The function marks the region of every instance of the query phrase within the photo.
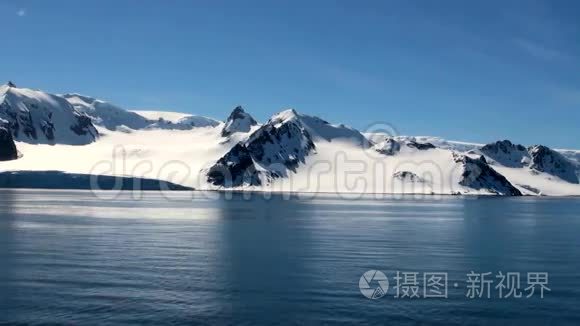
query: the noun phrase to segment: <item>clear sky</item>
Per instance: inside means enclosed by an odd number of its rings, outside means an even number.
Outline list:
[[[486,142],[507,138],[527,145],[539,143],[562,148],[580,148],[580,2],[573,0],[399,1],[325,1],[247,1],[127,1],[1,0],[0,19],[4,28],[0,50],[0,79],[13,80],[18,86],[43,89],[52,92],[77,92],[107,100],[126,108],[175,110],[223,119],[239,103],[261,121],[284,108],[293,107],[299,111],[362,129],[376,121],[390,122],[404,135],[430,135],[465,141]]]

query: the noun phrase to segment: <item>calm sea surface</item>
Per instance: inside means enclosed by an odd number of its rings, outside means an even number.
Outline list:
[[[96,198],[90,192],[3,190],[0,194],[0,324],[151,324],[352,324],[523,324],[580,325],[580,200],[556,198],[398,198],[349,200],[326,195],[313,198],[255,198],[248,200],[239,195],[209,199],[200,194],[176,193],[168,200],[158,193],[148,193],[140,200],[134,200],[129,192],[110,200]],[[390,283],[386,295],[376,300],[367,299],[359,289],[359,279],[368,270],[382,270]],[[424,274],[437,272],[447,274],[447,298],[424,298]],[[522,298],[498,298],[498,272],[520,275]],[[489,299],[484,286],[483,297],[469,298],[471,273],[491,273],[483,279],[492,281]],[[532,298],[527,298],[528,273],[549,274],[545,297],[540,299],[539,286]],[[413,295],[413,275],[417,276],[419,298],[396,297],[396,290]],[[378,288],[376,278],[369,283],[369,288]],[[408,277],[396,280],[397,272]]]

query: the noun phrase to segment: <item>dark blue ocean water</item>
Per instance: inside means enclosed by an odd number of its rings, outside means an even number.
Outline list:
[[[399,198],[346,200],[331,196],[286,199],[282,197],[245,199],[240,195],[210,199],[188,193],[177,193],[169,200],[157,193],[149,193],[141,200],[134,200],[128,193],[114,200],[97,199],[86,191],[0,191],[0,324],[151,324],[351,324],[526,324],[580,324],[580,200],[555,198],[467,198],[455,197]],[[470,271],[478,273],[521,273],[521,289],[527,287],[527,272],[548,273],[550,291],[541,296],[500,299],[492,286],[492,298],[467,298]],[[397,272],[418,272],[421,283],[424,272],[448,273],[448,298],[395,298],[395,276]],[[366,299],[359,290],[359,278],[368,270],[380,270],[389,277],[390,287],[385,296],[376,300]]]

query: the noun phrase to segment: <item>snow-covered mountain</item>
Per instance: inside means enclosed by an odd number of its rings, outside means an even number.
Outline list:
[[[484,190],[501,195],[516,196],[520,196],[523,194],[515,187],[502,175],[489,166],[484,156],[477,158],[473,158],[467,155],[455,154],[454,159],[455,161],[462,164],[462,171],[460,183],[458,184],[471,188],[479,190]]]
[[[208,181],[214,185],[225,187],[258,186],[271,183],[273,179],[286,177],[289,171],[295,172],[298,165],[305,163],[306,157],[316,149],[312,137],[298,113],[289,109],[274,116],[250,136],[248,140],[237,144],[213,166],[208,170]],[[241,112],[237,108],[233,114]]]
[[[169,113],[141,111],[136,112],[126,110],[107,102],[94,98],[73,93],[63,95],[78,111],[83,113],[90,117],[95,125],[101,126],[109,130],[117,130],[117,128],[128,128],[133,130],[150,129],[189,130],[198,127],[214,127],[220,124],[220,122],[209,118],[199,116],[182,114],[176,114],[177,118]]]
[[[483,146],[480,150],[483,154],[495,162],[507,167],[522,167],[528,165],[530,161],[530,156],[526,148],[522,145],[513,144],[508,140],[503,140]]]
[[[192,115],[187,115],[175,121],[169,120],[162,118],[156,121],[151,121],[151,124],[146,128],[151,129],[156,129],[179,130],[190,130],[194,128],[209,127],[215,127],[221,124],[221,122],[210,118],[200,116]]]
[[[576,162],[565,157],[560,153],[545,146],[541,145],[536,145],[526,148],[525,146],[513,144],[508,140],[503,140],[483,146],[479,151],[490,159],[493,164],[514,168],[521,168],[528,169],[533,173],[545,173],[561,179],[570,183],[578,183],[578,173],[580,165]]]
[[[202,116],[175,112],[160,111],[148,110],[149,111],[141,110],[130,111],[136,113],[150,121],[150,125],[146,128],[151,129],[183,130],[190,130],[199,127],[216,127],[223,123],[222,122],[214,119]]]
[[[110,103],[90,97],[77,94],[64,94],[63,97],[71,103],[77,111],[81,112],[90,117],[95,125],[102,126],[110,130],[115,130],[120,127],[123,126],[136,130],[145,128],[152,124],[152,122],[139,114],[125,110]]]
[[[560,178],[565,181],[572,183],[578,184],[579,182],[578,174],[579,166],[566,158],[559,153],[543,145],[536,145],[529,148],[529,153],[531,157],[530,169],[540,172],[544,172]]]
[[[258,125],[258,123],[250,114],[246,113],[242,107],[238,105],[232,112],[226,121],[221,133],[223,137],[228,137],[235,133],[248,133],[252,128],[254,126]]]
[[[3,126],[11,131],[15,140],[35,144],[50,144],[85,145],[93,142],[98,138],[98,134],[89,117],[77,111],[65,98],[40,91],[24,88],[19,88],[11,82],[0,87],[0,117],[3,121]]]
[[[0,163],[0,171],[61,171],[71,175],[106,175],[164,180],[198,189],[221,189],[304,192],[424,194],[522,195],[580,195],[580,151],[551,149],[540,145],[527,147],[504,140],[487,145],[445,140],[437,137],[364,134],[348,126],[331,124],[320,118],[299,113],[291,109],[276,114],[262,125],[241,107],[235,108],[225,123],[209,118],[182,113],[158,111],[127,111],[115,105],[91,97],[74,94],[59,96],[17,87],[12,84],[1,87],[0,113],[0,158],[15,159]],[[104,136],[97,139],[97,131],[93,123]]]
[[[372,146],[372,143],[361,133],[357,130],[343,124],[335,125],[317,117],[298,113],[293,109],[289,109],[274,116],[270,121],[275,124],[290,121],[297,121],[304,129],[310,133],[314,141],[337,142],[346,142],[355,146],[366,149]]]

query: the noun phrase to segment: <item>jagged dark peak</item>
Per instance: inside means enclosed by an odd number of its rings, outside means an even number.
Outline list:
[[[231,117],[236,115],[245,113],[245,111],[241,105],[239,105],[235,107],[230,116]]]
[[[209,169],[207,181],[216,186],[226,187],[259,186],[278,178],[288,176],[289,171],[296,172],[296,168],[302,163],[305,163],[305,158],[315,150],[315,146],[309,133],[298,120],[291,119],[282,121],[270,121],[259,128],[245,141],[236,145]]]
[[[534,154],[533,153],[541,155],[549,154],[549,153],[553,152],[553,150],[547,146],[539,144],[530,146],[527,148],[530,154]]]
[[[518,144],[514,144],[509,140],[505,139],[507,140],[502,140],[487,144],[486,145],[482,147],[482,151],[501,151],[505,153],[509,153],[511,150],[515,149],[520,151],[524,151],[527,149],[522,145]]]
[[[427,142],[425,143],[421,143],[414,141],[416,140],[412,140],[407,143],[407,147],[414,148],[418,150],[425,150],[434,149],[437,147],[432,144]]]
[[[15,87],[17,87],[12,81],[8,81],[6,85],[9,87],[17,88]]]
[[[580,169],[577,164],[569,160],[559,153],[543,145],[536,145],[528,147],[528,150],[531,160],[529,167],[534,170],[547,173],[558,177],[570,183],[578,184],[579,180],[577,172]]]
[[[520,196],[523,194],[515,187],[502,175],[489,166],[484,156],[473,158],[467,155],[465,155],[454,153],[453,156],[455,162],[462,164],[463,170],[459,184],[471,188],[479,190],[486,190],[494,194],[512,196]]]
[[[244,110],[242,106],[237,106],[231,113],[228,118],[222,130],[222,137],[227,137],[234,133],[239,132],[249,132],[252,128],[252,127],[257,125],[258,123],[253,117]]]
[[[529,159],[529,155],[527,150],[524,146],[519,144],[515,144],[508,140],[501,140],[493,143],[487,144],[480,149],[481,153],[492,159],[493,161],[505,166],[510,167],[522,167],[528,164]]]

